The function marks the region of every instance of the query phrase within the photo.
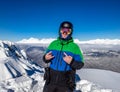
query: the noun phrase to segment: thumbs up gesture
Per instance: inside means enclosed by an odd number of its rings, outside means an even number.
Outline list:
[[[64,55],[63,59],[66,63],[70,64],[73,58],[74,57],[67,55],[64,51]]]

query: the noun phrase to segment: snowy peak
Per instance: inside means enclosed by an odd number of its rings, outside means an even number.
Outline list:
[[[1,55],[0,53],[0,58],[12,57],[17,58],[22,58],[26,59],[27,58],[25,52],[22,50],[21,50],[15,46],[15,44],[9,41],[0,41],[0,51]]]
[[[24,50],[20,50],[20,49],[16,47],[14,43],[7,41],[0,41],[0,76],[1,74],[0,78],[0,82],[1,81],[13,78],[19,77],[25,75],[31,75],[35,73],[36,72],[43,72],[43,69],[38,66],[37,67],[34,63],[33,65],[33,62],[28,59]]]

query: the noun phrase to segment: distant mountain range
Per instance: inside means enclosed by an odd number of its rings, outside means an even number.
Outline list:
[[[120,73],[120,66],[119,68],[120,64],[120,40],[118,39],[112,39],[114,40],[106,39],[99,39],[87,41],[81,41],[77,39],[73,40],[77,43],[83,52],[85,65],[84,68],[89,68],[102,69],[109,70],[113,71],[118,72]],[[51,42],[56,39],[51,38],[49,39],[43,39],[31,38],[29,39],[24,39],[20,41],[17,42],[17,46],[18,44],[20,48],[25,50],[29,58],[30,58],[35,62],[40,65],[45,66],[46,66],[42,60],[42,58],[47,47],[50,43]]]
[[[120,45],[114,45],[108,44],[104,45],[100,44],[79,44],[80,47],[83,52],[85,65],[84,64],[84,68],[90,68],[101,69],[110,70],[115,72],[119,72],[120,74],[120,66],[119,68],[120,64]],[[34,43],[28,44],[23,44],[20,43],[16,45],[20,47],[18,48],[24,49],[28,57],[30,58],[39,65],[44,66],[42,67],[46,66],[44,62],[42,60],[44,54],[46,49],[47,49],[48,43],[47,45],[38,43],[39,44],[32,44]]]
[[[108,44],[116,45],[120,45],[120,39],[98,39],[86,41],[81,41],[78,39],[74,39],[75,42],[79,44],[106,44],[110,45]],[[24,39],[20,41],[16,42],[17,43],[24,43],[24,44],[28,43],[26,44],[31,43],[37,43],[44,44],[48,44],[54,40],[56,39],[54,38],[45,39],[47,38],[42,39],[34,38],[33,38],[32,37],[28,39]]]

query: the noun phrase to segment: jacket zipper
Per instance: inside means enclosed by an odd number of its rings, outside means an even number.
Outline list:
[[[62,62],[61,63],[60,60],[60,56],[62,52],[63,46],[62,42],[61,44],[62,46],[60,52],[58,56],[58,63],[60,62],[60,66]],[[58,69],[58,64],[57,65],[57,71]]]

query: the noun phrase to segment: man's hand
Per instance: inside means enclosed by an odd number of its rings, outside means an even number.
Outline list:
[[[48,60],[50,60],[55,57],[53,56],[51,51],[49,52],[45,55],[45,59]]]
[[[72,57],[68,55],[64,52],[64,56],[65,55],[63,58],[66,63],[70,64],[73,58],[74,57]]]

